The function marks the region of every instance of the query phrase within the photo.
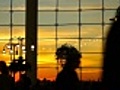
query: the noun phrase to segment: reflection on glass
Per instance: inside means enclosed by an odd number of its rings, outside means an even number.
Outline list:
[[[81,44],[81,51],[84,52],[100,52],[98,53],[102,52],[102,40],[100,39],[82,39]]]

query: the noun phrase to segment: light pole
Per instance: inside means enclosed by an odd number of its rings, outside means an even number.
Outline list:
[[[11,40],[3,46],[3,54],[6,54],[8,52],[10,55],[11,59],[10,60],[11,62],[9,66],[10,71],[11,75],[15,78],[15,74],[18,70],[19,71],[21,75],[21,69],[23,69],[24,68],[22,64],[26,64],[25,63],[24,61],[26,60],[24,60],[22,54],[23,56],[23,52],[25,52],[25,45],[23,43],[24,38],[18,37],[17,40],[17,42],[15,42],[15,39],[11,38],[13,39],[9,39]],[[16,60],[16,55],[18,55],[18,57]]]
[[[20,55],[22,57],[24,51],[25,54],[25,45],[23,43],[24,38],[19,37],[17,38],[18,42],[16,43],[15,44],[14,39],[10,39],[10,41],[3,46],[3,54],[6,54],[7,52],[8,51],[11,57],[11,61],[17,59],[15,57],[17,54],[20,58]]]

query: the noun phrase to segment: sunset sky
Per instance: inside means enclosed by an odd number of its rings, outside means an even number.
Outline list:
[[[88,80],[99,79],[101,70],[100,67],[102,67],[102,60],[103,38],[105,38],[107,32],[109,28],[109,24],[112,22],[109,19],[115,16],[115,13],[116,9],[119,5],[120,1],[119,0],[66,0],[38,0],[38,52],[37,59],[38,67],[42,67],[38,69],[38,78],[45,78],[53,80],[57,74],[57,71],[55,67],[57,66],[57,62],[55,59],[55,52],[56,48],[65,43],[71,44],[81,51],[82,53],[81,66],[84,67],[99,67],[97,68],[88,68],[82,69],[83,74],[82,77],[84,80]],[[0,56],[1,60],[5,60],[8,64],[10,61],[10,56],[8,53],[5,55],[2,54],[2,50],[5,45],[5,44],[9,42],[10,37],[14,38],[13,42],[17,42],[17,39],[19,36],[25,38],[25,20],[26,0],[0,0],[0,53],[1,51]],[[13,12],[11,13],[10,11],[12,7]],[[59,11],[57,12],[54,10],[58,9]],[[77,72],[79,73],[82,71],[78,70]],[[10,1],[12,1],[12,5],[11,6]],[[57,27],[54,25],[58,24],[58,26]],[[56,3],[58,3],[58,6],[56,6]],[[104,11],[100,10],[104,8]],[[16,58],[18,58],[18,55],[16,55]],[[78,11],[80,8],[80,12]],[[77,24],[81,24],[80,26]],[[104,27],[103,25],[102,23],[104,23]],[[12,27],[10,26],[12,23]],[[11,35],[12,32],[12,37]],[[55,39],[58,38],[57,40]],[[24,55],[23,56],[25,59]]]

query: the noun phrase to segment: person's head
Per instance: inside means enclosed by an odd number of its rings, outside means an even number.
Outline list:
[[[120,5],[117,9],[116,13],[116,17],[119,18],[120,18]]]
[[[66,44],[63,44],[61,47],[57,48],[56,52],[56,56],[57,58],[55,59],[60,60],[65,60],[65,65],[63,66],[69,66],[73,68],[77,68],[78,67],[80,62],[80,58],[83,56],[81,54],[74,46]]]
[[[116,17],[110,18],[111,21],[115,21],[120,20],[120,7],[119,5],[116,11],[115,16]]]
[[[0,61],[0,73],[4,74],[8,74],[8,68],[5,61]]]

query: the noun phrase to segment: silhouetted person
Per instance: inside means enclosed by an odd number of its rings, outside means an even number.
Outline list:
[[[103,71],[102,82],[103,86],[105,89],[106,90],[120,90],[120,62],[119,64],[120,60],[120,7],[118,7],[116,17],[114,19],[110,19],[113,20],[113,24],[111,26],[107,35],[107,38],[105,44],[103,59]]]
[[[31,86],[31,79],[26,75],[28,74],[21,74],[20,80],[17,82],[16,83],[16,90],[30,90]]]
[[[0,61],[0,90],[14,90],[14,80],[9,74],[8,68],[5,62],[4,61]]]
[[[78,78],[77,73],[76,74],[75,69],[79,67],[80,62],[80,58],[82,57],[80,52],[74,47],[70,45],[64,44],[66,45],[63,45],[59,48],[57,49],[56,54],[57,58],[55,59],[59,60],[63,60],[64,58],[65,62],[63,66],[62,64],[63,70],[57,75],[56,80],[56,87],[55,85],[56,90],[80,90],[80,82]]]

